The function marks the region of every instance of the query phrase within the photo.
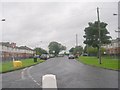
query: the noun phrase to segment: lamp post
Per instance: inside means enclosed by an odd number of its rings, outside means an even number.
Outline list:
[[[41,40],[39,45],[38,41],[35,46],[36,52],[35,56],[36,54],[37,56],[37,48],[41,48],[40,45],[42,42]]]
[[[119,35],[120,31],[120,26],[118,26],[118,30],[115,30],[116,33],[117,31]],[[115,13],[113,13],[113,16],[119,16],[119,14]],[[119,19],[119,18],[118,17],[118,19]]]
[[[15,56],[14,52],[15,52],[16,43],[11,43],[11,44],[13,51],[12,58],[13,56],[13,63],[15,60]]]
[[[113,13],[113,15],[118,15],[115,13]]]
[[[4,18],[0,21],[5,21],[5,18]]]
[[[116,33],[118,33],[118,36],[116,40],[118,40],[118,44],[116,44],[116,49],[115,50],[117,49],[118,51],[116,52],[115,57],[119,58],[117,56],[119,56],[118,52],[119,53],[119,46],[120,46],[119,39],[120,39],[119,34],[120,34],[120,26],[118,26],[118,30],[115,30]],[[116,13],[113,13],[113,16],[119,16],[119,14]],[[118,18],[118,21],[119,21],[119,18]],[[118,22],[118,25],[119,25],[119,22]],[[117,48],[118,47],[118,48]]]
[[[14,57],[14,45],[12,45],[13,55],[12,53],[13,62],[15,60]],[[2,18],[1,21],[4,22],[7,20],[4,18]]]

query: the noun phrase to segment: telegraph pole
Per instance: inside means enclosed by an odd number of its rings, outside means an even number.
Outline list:
[[[76,33],[76,46],[78,46],[78,35]]]
[[[99,38],[99,64],[101,64],[101,36],[100,27],[100,23],[99,12],[99,8],[97,6],[97,14],[98,22],[98,26]]]

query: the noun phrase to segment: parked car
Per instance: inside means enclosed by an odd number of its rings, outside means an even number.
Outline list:
[[[49,54],[50,59],[51,58],[54,58],[56,56],[53,54]]]
[[[88,54],[87,53],[83,53],[82,56],[88,56]]]
[[[64,54],[58,54],[57,57],[64,57]]]
[[[46,54],[42,54],[40,57],[40,59],[47,60],[48,59],[48,55]]]
[[[67,57],[70,59],[74,59],[76,57],[72,54],[71,54]]]
[[[32,56],[35,58],[39,58],[41,56],[37,55]]]
[[[48,53],[47,55],[47,59],[51,58],[50,57]]]

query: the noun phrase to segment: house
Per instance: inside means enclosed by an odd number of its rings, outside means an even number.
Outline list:
[[[33,56],[35,53],[36,52],[32,49],[26,46],[19,46],[21,47],[16,46],[16,43],[4,42],[0,42],[0,50],[1,54],[0,52],[0,58],[2,58],[2,61],[11,60],[12,60],[14,56],[15,59],[22,59],[29,58],[33,57]]]
[[[102,47],[106,48],[106,54],[113,55],[120,55],[120,38],[119,38],[112,40],[110,44],[105,45]]]

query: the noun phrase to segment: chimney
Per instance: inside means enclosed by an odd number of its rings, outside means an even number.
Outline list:
[[[16,43],[11,43],[11,47],[14,48],[16,47]]]

